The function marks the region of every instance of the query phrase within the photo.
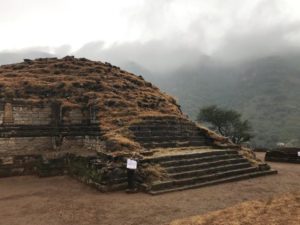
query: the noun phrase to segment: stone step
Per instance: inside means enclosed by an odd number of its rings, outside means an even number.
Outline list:
[[[133,132],[134,136],[137,137],[144,137],[161,136],[187,136],[185,137],[194,136],[201,136],[205,137],[205,134],[202,133],[198,131],[186,130],[179,130],[171,129],[169,130],[155,130],[141,131],[137,131]]]
[[[145,162],[150,162],[157,163],[177,160],[186,159],[193,159],[206,157],[210,156],[229,155],[233,155],[231,154],[238,155],[238,151],[237,150],[225,149],[224,150],[218,149],[212,149],[210,150],[204,150],[204,152],[199,151],[201,152],[184,153],[180,154],[180,153],[173,155],[166,155],[153,157],[149,157],[143,160]],[[176,149],[179,151],[180,151],[180,149]]]
[[[192,121],[180,118],[153,118],[151,119],[146,119],[140,120],[141,121],[137,123],[139,124],[150,123],[175,123],[179,124],[177,123],[195,124]],[[137,124],[136,122],[135,124]]]
[[[133,125],[135,126],[131,126],[128,128],[132,131],[138,131],[159,130],[171,130],[169,129],[182,130],[201,131],[198,127],[191,125]]]
[[[215,161],[209,162],[200,163],[196,164],[185,164],[181,166],[168,167],[164,169],[169,173],[173,173],[177,172],[190,171],[201,169],[204,169],[212,167],[226,165],[235,164],[244,163],[248,162],[248,160],[243,158],[237,158],[233,159],[228,159]]]
[[[190,159],[181,159],[163,162],[160,163],[161,166],[166,167],[171,167],[180,166],[197,164],[204,163],[211,163],[220,161],[224,160],[235,159],[239,159],[243,158],[243,157],[237,154],[225,154],[223,155],[214,155],[203,157],[197,158],[197,157]]]
[[[162,121],[160,120],[167,121],[184,121],[191,122],[188,119],[180,117],[174,116],[158,116],[160,117],[156,116],[145,116],[147,117],[142,117],[140,118],[142,122],[143,121],[155,121],[159,120]]]
[[[197,146],[203,146],[207,144],[206,141],[190,141],[182,142],[171,141],[167,142],[163,142],[157,143],[158,142],[148,143],[141,143],[142,146],[146,148],[160,148],[158,147],[165,148],[180,147]]]
[[[154,120],[150,121],[142,121],[138,123],[132,124],[130,125],[132,126],[145,125],[143,126],[148,125],[183,125],[192,126],[196,126],[193,122],[185,121],[177,121],[165,120],[167,121],[163,120]]]
[[[189,189],[193,189],[207,186],[236,181],[253,178],[257,177],[262,176],[277,174],[277,171],[273,170],[268,170],[270,171],[259,171],[241,174],[242,175],[230,176],[205,182],[193,184],[191,185],[186,185],[178,187],[173,187],[168,189],[156,190],[150,190],[148,193],[155,195],[171,192],[180,191]]]
[[[141,122],[129,125],[132,127],[137,126],[192,126],[197,127],[196,124],[192,123],[193,122],[179,121],[145,121]]]
[[[172,179],[178,179],[202,176],[202,175],[215,173],[220,172],[245,168],[247,168],[251,167],[251,164],[248,162],[241,162],[243,163],[231,164],[224,165],[213,167],[211,167],[211,166],[204,169],[196,170],[190,170],[182,172],[168,173],[168,176]]]
[[[179,121],[177,120],[182,121],[189,121],[185,118],[179,117],[171,115],[168,115],[164,116],[143,116],[139,118],[144,121],[155,120],[174,120]]]
[[[166,136],[160,136],[142,137],[135,137],[134,140],[140,142],[144,143],[159,142],[165,142],[170,140],[175,141],[205,141],[206,139],[205,137],[201,136],[170,136],[164,135]]]
[[[179,187],[189,185],[194,185],[198,183],[208,182],[211,181],[228,177],[240,175],[255,172],[257,172],[258,169],[254,167],[249,167],[251,168],[245,168],[233,170],[225,171],[220,172],[201,176],[181,179],[172,180],[164,181],[154,182],[151,187],[151,190],[155,191],[172,188],[177,187]]]

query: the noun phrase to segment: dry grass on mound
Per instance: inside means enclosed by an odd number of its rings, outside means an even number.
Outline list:
[[[91,106],[95,108],[99,109],[99,116],[101,130],[115,131],[115,137],[106,136],[113,144],[120,140],[120,145],[128,146],[128,148],[137,147],[135,144],[121,138],[117,131],[120,128],[126,126],[141,116],[148,115],[170,115],[182,117],[180,109],[174,98],[162,92],[156,87],[142,78],[144,77],[134,75],[108,63],[96,62],[82,58],[78,59],[73,57],[68,56],[61,59],[53,58],[48,58],[32,60],[25,60],[21,63],[0,66],[0,99],[3,101],[10,101],[14,99],[24,99],[29,102],[52,103],[52,102],[59,103],[65,108],[80,108],[87,109]]]
[[[191,217],[191,218],[173,221],[170,225],[296,225],[300,224],[300,192],[291,194],[292,193],[287,194],[267,200],[262,201],[258,200],[244,202],[234,206],[221,210],[213,212],[200,216]]]
[[[132,141],[128,135],[124,133],[122,129],[137,121],[142,117],[157,117],[162,116],[184,118],[179,106],[174,98],[162,92],[156,87],[142,78],[144,77],[134,75],[108,63],[97,62],[82,58],[76,58],[67,56],[61,59],[53,58],[44,58],[33,60],[26,59],[21,63],[0,66],[0,100],[6,102],[12,101],[18,99],[25,100],[29,103],[54,103],[61,106],[63,110],[77,108],[88,111],[91,107],[98,110],[98,116],[101,130],[107,134],[104,137],[107,143],[107,150],[111,152],[122,149],[122,151],[133,152],[137,152],[142,148],[139,144]],[[208,136],[215,140],[216,144],[227,145],[231,143],[228,140],[206,129]]]
[[[78,59],[73,57],[68,56],[62,59],[52,58],[48,58],[32,60],[26,60],[21,63],[0,66],[0,98],[5,99],[21,98],[29,100],[39,100],[43,102],[54,100],[70,106],[75,105],[85,106],[90,105],[95,105],[101,108],[101,115],[105,118],[112,118],[116,117],[121,118],[130,115],[134,116],[142,114],[168,114],[182,116],[175,99],[162,92],[156,87],[139,76],[134,75],[108,63],[97,62],[82,58]]]

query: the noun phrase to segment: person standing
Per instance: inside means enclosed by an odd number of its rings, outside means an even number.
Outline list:
[[[126,168],[127,166],[127,177],[128,187],[126,191],[128,193],[132,193],[137,191],[136,185],[135,182],[135,171],[137,168],[137,161],[132,159],[127,159],[127,163]]]

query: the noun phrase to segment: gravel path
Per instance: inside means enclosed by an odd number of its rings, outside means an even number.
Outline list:
[[[280,174],[265,177],[197,189],[165,194],[157,196],[151,196],[143,193],[131,194],[121,193],[123,192],[103,194],[68,177],[39,178],[31,176],[4,178],[0,179],[0,225],[92,225],[96,224],[105,225],[156,225],[169,223],[171,220],[202,214],[211,211],[225,208],[246,200],[261,199],[266,199],[281,194],[299,191],[300,185],[300,164],[270,163],[273,168],[278,170]],[[263,157],[262,152],[257,155]]]

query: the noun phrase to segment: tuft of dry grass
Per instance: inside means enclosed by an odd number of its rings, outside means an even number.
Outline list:
[[[213,139],[213,144],[217,146],[224,147],[226,146],[231,147],[235,147],[239,146],[235,144],[230,141],[230,139],[223,136],[205,127],[198,123],[197,122],[197,126],[204,131],[207,135],[209,137],[212,139]]]
[[[243,147],[241,147],[240,151],[239,149],[239,154],[248,159],[252,164],[252,165],[257,166],[257,165],[262,163],[262,161],[256,157],[255,153],[250,149]]]
[[[107,150],[114,152],[116,152],[120,150],[121,149],[126,152],[127,151],[132,151],[136,149],[141,149],[141,146],[136,142],[135,142],[127,137],[120,134],[116,132],[108,132],[108,133],[104,135],[105,141],[106,139],[106,144]]]
[[[149,184],[155,181],[161,180],[165,180],[168,178],[167,173],[164,168],[163,168],[158,164],[147,164],[142,166],[144,167],[140,169],[139,171],[140,177],[141,175],[144,179],[144,182],[148,184]]]

